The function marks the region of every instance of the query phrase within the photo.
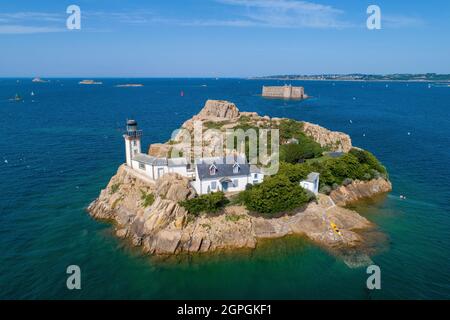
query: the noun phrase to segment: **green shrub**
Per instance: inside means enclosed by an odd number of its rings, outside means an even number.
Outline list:
[[[303,163],[289,164],[281,162],[279,173],[285,175],[293,182],[304,179],[309,172],[316,172],[320,173],[320,184],[319,188],[322,193],[329,193],[331,189],[335,189],[342,185],[347,185],[354,180],[369,180],[381,177],[387,177],[387,173],[386,169],[373,154],[365,150],[353,149],[350,152],[338,158],[323,158],[320,160],[314,160]],[[327,186],[330,188],[325,188]]]
[[[342,183],[342,185],[346,186],[350,185],[353,181],[351,178],[345,178]]]
[[[115,183],[117,184],[113,184],[110,189],[110,194],[113,194],[117,192],[120,187],[121,184],[119,183]]]
[[[155,198],[153,194],[144,192],[143,190],[139,190],[141,191],[141,195],[142,205],[144,208],[151,206],[154,202]]]
[[[309,196],[301,186],[297,183],[291,182],[288,177],[281,175],[278,175],[266,178],[262,183],[254,186],[249,190],[243,191],[244,195],[242,197],[247,208],[249,210],[257,212],[267,216],[272,216],[277,213],[288,211],[290,211],[305,204],[309,201]]]
[[[279,175],[283,175],[287,177],[291,182],[298,183],[302,180],[306,178],[308,174],[312,171],[308,165],[307,164],[297,165],[289,163],[283,162],[281,162],[280,165],[278,173]]]
[[[386,169],[373,154],[368,151],[359,149],[352,148],[349,153],[355,156],[361,164],[367,164],[371,169],[375,170],[379,173],[384,175],[387,173]]]
[[[296,139],[301,135],[303,134],[303,123],[290,119],[284,119],[280,121],[279,128],[280,140],[282,141],[286,141],[292,138],[296,138]]]
[[[304,137],[300,138],[298,144],[296,143],[285,144],[280,146],[280,160],[290,163],[296,163],[303,162],[303,160],[315,158],[322,156],[323,150],[319,144],[304,136]]]
[[[243,218],[244,218],[244,216],[235,214],[229,214],[225,216],[225,220],[227,221],[236,222]]]
[[[332,190],[330,186],[328,185],[322,185],[324,186],[320,187],[319,192],[324,194],[328,195],[330,194]]]
[[[210,213],[214,213],[220,211],[229,201],[225,196],[223,192],[217,192],[213,193],[207,194],[191,199],[186,200],[180,202],[180,205],[184,207],[191,215],[197,216],[203,212]]]
[[[280,146],[280,160],[291,163],[297,163],[302,160],[315,158],[321,156],[324,150],[319,144],[303,132],[303,124],[304,123],[289,119],[290,120],[282,120],[278,126],[279,130],[280,140],[282,142],[286,142],[294,137],[299,143],[294,143],[284,144]]]
[[[218,121],[220,122],[212,121],[208,121],[203,123],[204,127],[206,127],[206,129],[216,129],[220,130],[223,126],[229,123],[228,121]]]

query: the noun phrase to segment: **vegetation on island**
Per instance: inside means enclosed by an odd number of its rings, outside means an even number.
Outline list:
[[[154,195],[151,193],[146,193],[145,191],[141,190],[141,194],[142,206],[145,208],[150,206],[154,203],[155,199]]]
[[[232,199],[231,204],[238,204],[243,205],[250,211],[266,217],[274,217],[284,213],[288,213],[305,205],[315,199],[315,195],[300,186],[300,181],[305,180],[310,172],[318,172],[320,176],[320,192],[328,194],[339,186],[349,184],[355,179],[365,181],[381,177],[387,177],[387,172],[385,168],[371,152],[354,148],[347,153],[334,158],[327,155],[328,149],[323,147],[303,132],[303,122],[287,119],[283,119],[274,127],[279,129],[280,139],[280,167],[278,173],[273,176],[267,176],[262,183],[255,185],[247,185],[246,190],[241,192]],[[215,192],[184,201],[179,203],[192,215],[197,216],[203,213],[216,213],[231,202],[225,196],[223,192]],[[233,128],[245,130],[254,129],[258,132],[258,127],[250,121],[249,117],[241,117],[238,126]],[[245,140],[245,148],[248,158],[248,141]]]
[[[110,189],[110,194],[112,194],[116,193],[119,189],[121,184],[119,183],[115,183],[117,184],[113,184]]]
[[[280,166],[279,174],[285,175],[293,182],[298,182],[306,178],[309,172],[316,172],[320,173],[320,192],[328,194],[333,190],[342,185],[346,185],[350,183],[354,180],[361,180],[366,181],[382,177],[387,178],[387,173],[386,169],[370,151],[353,148],[350,152],[337,158],[331,158],[326,156],[301,163],[294,164],[282,162]]]
[[[264,216],[269,217],[273,216],[282,212],[289,212],[306,204],[315,198],[313,194],[304,189],[297,183],[292,182],[285,174],[278,174],[272,177],[267,177],[261,184],[255,185],[248,185],[247,189],[238,194],[237,202],[245,205],[249,211],[256,212]]]
[[[213,193],[202,195],[195,198],[189,199],[178,203],[187,210],[189,214],[196,216],[200,215],[202,213],[216,213],[222,209],[229,201],[225,196],[224,192],[213,192]]]

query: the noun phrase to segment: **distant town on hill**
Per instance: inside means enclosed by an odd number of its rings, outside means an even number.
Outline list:
[[[324,80],[361,81],[450,81],[450,74],[438,74],[434,73],[416,74],[388,74],[384,75],[374,74],[365,74],[356,73],[352,74],[331,74],[309,75],[271,75],[269,76],[255,77],[251,79],[265,79],[288,80]]]

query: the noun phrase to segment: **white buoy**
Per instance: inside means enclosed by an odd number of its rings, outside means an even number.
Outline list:
[[[364,132],[363,137],[365,137],[366,136]]]
[[[8,160],[5,159],[4,162],[6,165],[8,162]]]
[[[406,134],[411,135],[411,133],[409,132]]]
[[[352,124],[353,123],[352,120],[350,120],[348,121]]]

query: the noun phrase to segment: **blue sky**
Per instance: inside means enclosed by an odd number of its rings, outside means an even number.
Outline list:
[[[450,0],[413,1],[371,0],[343,0],[339,1],[319,0],[304,1],[294,0],[167,0],[163,1],[113,0],[30,1],[0,1],[0,77],[29,77],[34,76],[51,77],[115,77],[241,77],[277,74],[364,73],[420,73],[425,72],[450,73]],[[379,5],[382,15],[382,29],[369,31],[366,27],[367,7],[371,4]],[[67,30],[66,25],[66,8],[73,3],[81,8],[81,30]]]

